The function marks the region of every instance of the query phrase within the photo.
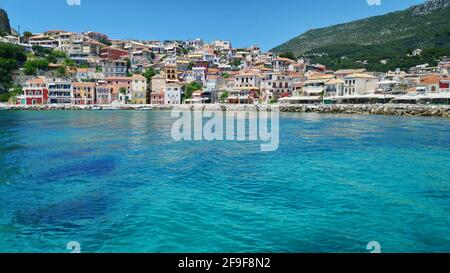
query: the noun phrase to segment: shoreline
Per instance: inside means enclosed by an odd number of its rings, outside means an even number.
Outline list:
[[[137,110],[160,111],[164,110],[169,111],[174,109],[183,110],[199,111],[203,110],[218,111],[267,111],[270,107],[279,106],[280,112],[295,113],[312,113],[335,114],[359,114],[376,115],[399,116],[419,116],[442,117],[450,117],[450,105],[428,105],[406,104],[354,104],[316,105],[242,105],[220,104],[188,105],[94,105],[90,106],[82,105],[37,105],[33,106],[25,105],[18,105],[0,104],[0,110],[13,111],[20,110],[18,111],[36,110],[40,111],[75,110],[93,111],[102,110]]]

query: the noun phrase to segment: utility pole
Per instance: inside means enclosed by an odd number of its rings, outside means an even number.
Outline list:
[[[19,43],[22,43],[21,36],[21,27],[22,26],[18,25],[18,29]]]

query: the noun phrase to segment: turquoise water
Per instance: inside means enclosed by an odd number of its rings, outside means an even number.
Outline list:
[[[280,149],[271,153],[261,153],[258,142],[173,142],[170,133],[172,122],[169,112],[122,111],[114,112],[3,112],[0,118],[0,252],[69,252],[65,247],[70,240],[80,242],[82,252],[367,252],[366,246],[369,241],[379,241],[383,252],[450,252],[450,119],[373,116],[351,116],[308,114],[282,114],[280,124]]]

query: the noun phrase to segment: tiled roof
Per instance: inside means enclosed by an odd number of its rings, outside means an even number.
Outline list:
[[[420,83],[422,84],[429,85],[434,85],[439,84],[441,77],[440,75],[430,75],[432,76],[428,76],[422,79],[421,79]]]
[[[345,77],[348,78],[364,78],[373,79],[377,79],[376,77],[365,73],[353,73],[355,74],[350,74]]]

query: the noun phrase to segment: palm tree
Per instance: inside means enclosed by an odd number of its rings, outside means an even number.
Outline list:
[[[28,43],[30,38],[34,35],[30,32],[29,31],[25,31],[23,34],[23,38],[25,43]]]

